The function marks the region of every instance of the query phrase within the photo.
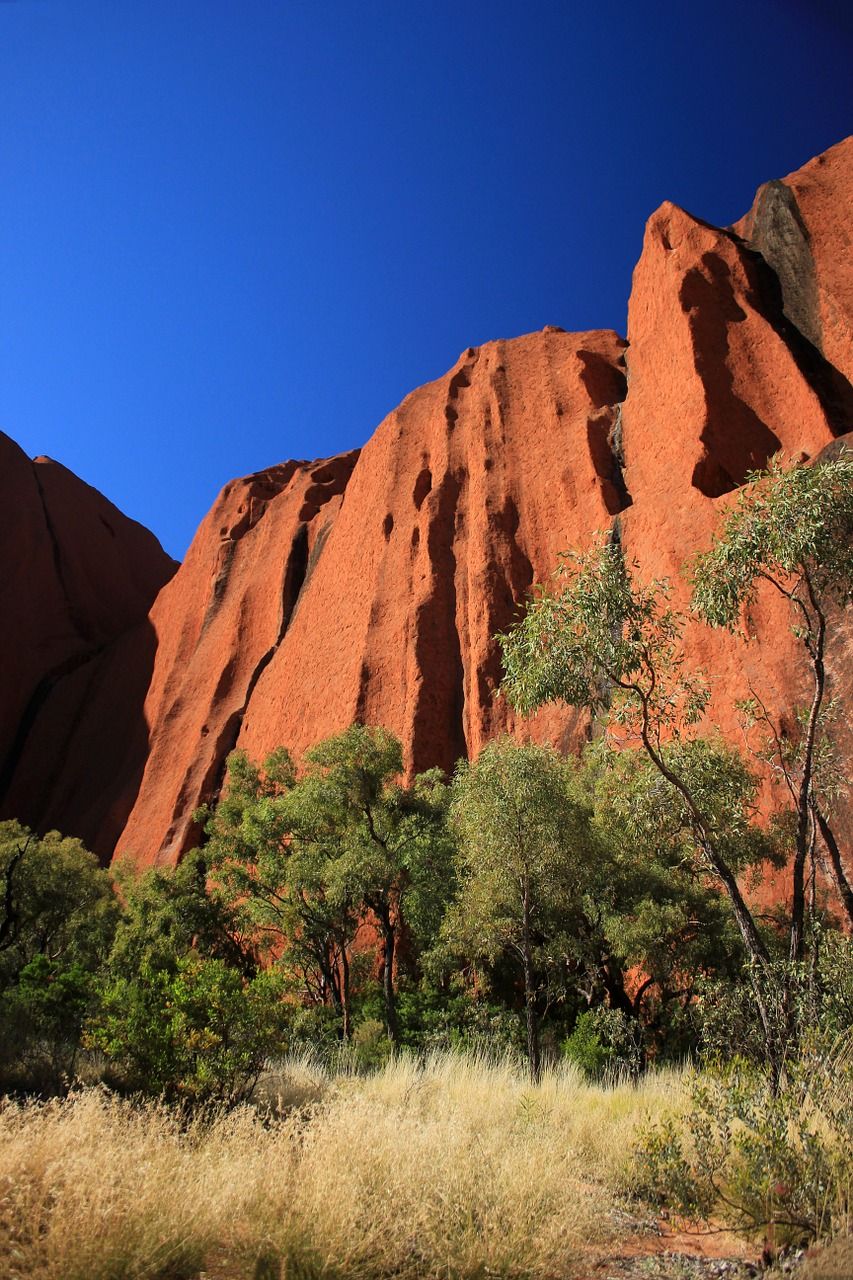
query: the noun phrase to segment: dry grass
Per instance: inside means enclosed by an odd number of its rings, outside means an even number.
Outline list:
[[[615,1231],[612,1215],[636,1125],[672,1105],[681,1090],[678,1076],[653,1076],[637,1087],[599,1088],[585,1084],[570,1070],[548,1073],[536,1087],[515,1067],[474,1058],[440,1057],[421,1065],[403,1058],[372,1077],[329,1077],[308,1061],[296,1062],[267,1081],[268,1090],[280,1093],[286,1110],[269,1122],[248,1108],[190,1124],[154,1104],[135,1106],[92,1089],[62,1103],[5,1107],[0,1113],[0,1274],[7,1280],[103,1280],[194,1276],[212,1255],[232,1258],[231,1275],[253,1276],[259,1255],[285,1259],[282,1275],[376,1277],[567,1276]]]

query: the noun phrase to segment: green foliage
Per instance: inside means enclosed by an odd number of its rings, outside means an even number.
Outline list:
[[[520,956],[524,945],[525,894],[531,922],[542,941],[541,970],[551,967],[547,953],[549,938],[559,945],[572,925],[572,914],[586,886],[596,853],[590,830],[590,814],[572,794],[573,766],[551,749],[534,745],[520,746],[505,740],[486,746],[474,764],[460,763],[454,780],[451,821],[459,839],[460,895],[445,924],[445,939],[458,942],[467,953],[492,962],[505,949]]]
[[[144,960],[135,976],[113,975],[104,978],[98,1011],[86,1029],[87,1044],[102,1051],[111,1061],[124,1087],[196,1102],[220,1099],[232,1102],[250,1094],[268,1057],[286,1049],[288,1014],[277,975],[270,970],[249,981],[221,960],[187,953],[169,968]]]
[[[818,1018],[821,1027],[828,1036],[842,1036],[853,1030],[853,938],[838,931],[827,931],[820,940],[817,962],[820,1006]]]
[[[443,921],[443,949],[448,956],[460,956],[492,966],[504,954],[517,964],[523,982],[529,1058],[535,1073],[539,1066],[538,1024],[545,1008],[566,998],[568,957],[577,954],[577,938],[582,936],[583,901],[597,853],[588,811],[572,792],[573,767],[553,750],[533,745],[519,746],[506,739],[485,747],[475,764],[460,763],[454,779],[450,818],[459,842],[459,894]]]
[[[94,998],[95,975],[78,961],[51,960],[48,956],[39,953],[20,970],[16,983],[0,995],[0,1071],[7,1085],[49,1093],[65,1089],[73,1078],[84,1020]]]
[[[638,1021],[630,1018],[621,1010],[599,1006],[581,1013],[572,1032],[561,1044],[561,1056],[576,1064],[590,1079],[599,1079],[607,1072],[623,1073],[632,1076],[639,1075],[643,1062],[642,1032]]]
[[[54,831],[40,839],[15,821],[0,822],[0,871],[7,873],[4,942],[0,952],[0,1077],[8,1083],[49,1092],[63,1087],[73,1073],[83,1019],[92,999],[93,975],[108,953],[119,912],[109,876],[78,840],[64,838]]]
[[[850,1040],[829,1050],[823,1042],[789,1063],[780,1088],[773,1090],[766,1074],[738,1060],[693,1077],[688,1115],[680,1122],[673,1118],[647,1131],[637,1150],[637,1187],[654,1204],[667,1203],[686,1217],[716,1217],[738,1232],[771,1232],[776,1244],[801,1243],[850,1230],[853,1187],[853,1061]]]
[[[393,1051],[392,1046],[388,1039],[384,1023],[376,1018],[366,1018],[356,1026],[352,1039],[352,1056],[354,1064],[362,1070],[380,1070],[388,1061]]]
[[[826,660],[839,629],[840,611],[853,600],[853,454],[844,448],[839,455],[810,466],[785,469],[777,458],[766,475],[753,475],[739,494],[710,550],[697,559],[694,574],[694,609],[711,624],[736,630],[756,599],[759,584],[767,584],[787,601],[794,635],[799,640],[810,670],[811,686],[807,702],[796,711],[796,729],[782,725],[754,687],[740,706],[751,741],[759,733],[759,744],[751,749],[769,768],[772,777],[787,788],[795,816],[789,950],[792,962],[803,959],[806,929],[805,876],[818,836],[824,845],[840,903],[853,927],[853,892],[831,820],[833,808],[848,786],[848,769],[832,736],[840,705],[832,695],[832,676]]]
[[[793,964],[787,956],[779,955],[771,966],[766,994],[767,1003],[786,1006],[776,1008],[775,1017],[786,1020],[791,1028],[791,1046],[813,1044],[817,1038],[828,1045],[853,1033],[853,939],[837,931],[818,928],[812,942],[809,960]],[[729,977],[706,978],[699,985],[696,1018],[699,1039],[705,1060],[725,1060],[733,1054],[759,1067],[765,1063],[763,1035],[750,987]]]
[[[227,792],[214,813],[204,815],[210,840],[205,850],[232,896],[240,896],[250,921],[269,938],[278,964],[289,972],[292,981],[302,981],[307,1000],[330,1002],[340,1011],[346,1036],[350,1017],[350,974],[355,936],[369,915],[380,932],[385,960],[384,991],[386,1027],[391,1038],[400,1038],[395,1009],[395,948],[403,930],[418,950],[428,946],[438,931],[445,904],[453,888],[452,846],[445,827],[446,791],[438,771],[422,774],[408,787],[401,784],[402,754],[400,742],[384,729],[356,725],[316,746],[306,755],[307,770],[297,782],[287,754],[280,750],[258,770],[239,754],[231,757]]]
[[[450,1051],[480,1052],[500,1056],[518,1056],[524,1045],[517,1013],[493,994],[489,998],[465,984],[464,974],[455,971],[449,980],[435,986],[426,976],[415,986],[406,982],[398,991],[398,1012],[402,1045],[422,1053]],[[429,959],[439,972],[443,970],[445,958],[437,950]]]
[[[118,916],[118,909],[110,878],[79,840],[63,837],[54,831],[38,839],[25,827],[14,821],[0,822],[0,871],[5,872],[17,850],[25,850],[15,869],[11,887],[13,922],[0,955],[0,990],[14,985],[22,971],[36,956],[45,955],[54,960],[77,961],[85,967],[96,965],[110,944]]]
[[[668,607],[668,585],[658,581],[645,586],[630,573],[616,544],[599,541],[584,555],[566,556],[560,574],[567,582],[560,590],[542,591],[531,602],[522,620],[502,640],[506,670],[504,687],[512,703],[527,713],[545,702],[560,699],[593,712],[607,708],[620,748],[638,742],[657,778],[653,780],[689,830],[696,866],[726,894],[749,964],[768,1057],[777,1075],[780,1070],[787,1025],[775,1022],[764,996],[770,958],[766,941],[745,898],[737,876],[772,851],[750,812],[756,784],[732,752],[697,739],[697,726],[707,707],[708,692],[704,682],[685,671],[682,643],[684,619]],[[791,957],[799,958],[802,941],[803,904],[804,827],[799,824],[793,911],[790,926]]]
[[[119,867],[117,878],[124,905],[109,959],[110,971],[132,978],[145,963],[154,968],[172,968],[178,958],[193,950],[206,957],[222,959],[250,977],[255,971],[253,949],[239,905],[229,900],[211,880],[206,850],[189,851],[176,867],[156,868],[138,873],[133,868]]]
[[[670,587],[664,580],[641,585],[625,561],[620,544],[600,538],[586,553],[564,552],[551,589],[538,588],[519,623],[500,639],[505,671],[501,689],[512,705],[526,715],[546,703],[560,701],[595,712],[604,711],[637,733],[650,730],[657,742],[663,729],[675,735],[698,721],[707,706],[708,690],[703,680],[685,672],[682,652],[683,617],[669,606]]]
[[[447,836],[444,821],[448,799],[440,770],[432,770],[417,776],[409,788],[399,782],[403,767],[401,744],[384,729],[354,725],[344,732],[319,744],[306,755],[311,766],[302,790],[297,788],[300,821],[295,825],[298,837],[320,819],[336,853],[328,871],[329,882],[336,893],[370,909],[382,921],[387,915],[398,922],[402,917],[420,945],[428,945],[438,929],[453,882],[452,845]]]
[[[737,627],[743,608],[753,604],[759,581],[780,580],[796,599],[807,596],[807,585],[820,596],[847,604],[853,589],[853,457],[848,449],[835,459],[808,466],[784,467],[780,459],[774,460],[766,474],[756,473],[748,477],[710,550],[698,559],[694,575],[694,604],[700,615],[714,626]]]

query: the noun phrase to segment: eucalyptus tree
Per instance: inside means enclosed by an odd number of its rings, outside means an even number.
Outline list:
[[[475,763],[460,763],[454,777],[450,819],[458,840],[458,895],[443,921],[444,945],[475,960],[493,961],[506,954],[517,964],[523,984],[527,1053],[533,1075],[540,1075],[539,1023],[550,1005],[566,995],[567,961],[588,926],[583,903],[596,859],[589,812],[573,794],[568,763],[550,748],[502,740],[486,746]]]
[[[452,843],[446,825],[447,793],[440,770],[431,770],[416,776],[410,785],[404,784],[402,747],[398,739],[384,728],[356,725],[320,743],[307,753],[308,773],[295,788],[290,802],[298,805],[301,816],[295,827],[299,839],[315,818],[322,824],[329,849],[324,878],[331,901],[348,905],[362,918],[367,911],[377,927],[382,945],[382,987],[387,1035],[394,1045],[401,1041],[396,1006],[396,957],[400,937],[408,931],[418,946],[427,947],[438,932],[444,909],[453,892]]]
[[[519,622],[500,638],[505,670],[502,690],[514,707],[526,715],[548,702],[561,701],[606,717],[621,748],[640,747],[689,833],[698,871],[712,877],[727,897],[749,962],[750,976],[768,1053],[777,1074],[781,1069],[784,1038],[774,1011],[776,979],[769,946],[744,896],[738,879],[748,867],[757,867],[770,851],[754,822],[755,781],[730,750],[696,745],[697,730],[708,703],[708,685],[686,668],[682,639],[685,618],[670,605],[670,588],[665,581],[641,582],[625,561],[620,544],[600,537],[586,553],[564,553],[552,588],[539,587]]]
[[[828,686],[827,657],[853,595],[853,453],[844,448],[809,465],[784,466],[776,459],[766,474],[755,473],[739,492],[710,549],[698,559],[694,574],[693,608],[711,625],[735,631],[745,622],[760,586],[765,583],[788,603],[793,633],[802,647],[810,675],[810,690],[794,736],[782,732],[756,691],[743,707],[747,716],[766,731],[765,757],[789,792],[796,816],[790,957],[799,962],[804,950],[805,889],[806,864],[817,831],[824,842],[842,906],[853,925],[853,894],[831,818],[832,802],[848,780],[832,743],[831,726],[838,709]]]
[[[382,986],[387,1034],[394,1044],[400,1041],[396,1004],[397,953],[401,935],[408,931],[418,944],[436,935],[445,904],[452,891],[452,856],[445,820],[446,790],[438,770],[416,776],[410,785],[404,784],[402,746],[392,734],[381,728],[354,725],[308,750],[300,777],[288,753],[281,748],[259,768],[238,752],[229,763],[229,783],[216,811],[201,814],[210,840],[204,851],[267,942],[276,962],[298,973],[312,998],[333,1004],[341,1014],[344,1038],[350,1037],[350,961],[358,931],[375,928],[382,943]]]
[[[85,1014],[93,1002],[97,971],[108,956],[120,910],[110,875],[80,841],[52,831],[40,837],[15,820],[0,822],[0,1036],[0,1076],[9,1071],[23,1084],[56,1088],[62,1075],[73,1070]]]
[[[228,899],[238,906],[258,950],[290,976],[312,1002],[331,1004],[340,1014],[344,1038],[349,1036],[349,956],[358,927],[355,905],[328,883],[328,866],[337,855],[336,828],[331,816],[311,804],[312,784],[310,775],[298,784],[295,763],[286,748],[278,748],[259,765],[238,750],[229,757],[225,790],[215,809],[200,810],[196,818],[204,824],[207,840],[203,852]]]

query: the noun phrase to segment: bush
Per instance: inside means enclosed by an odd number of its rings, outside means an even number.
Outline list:
[[[600,1006],[579,1015],[574,1029],[561,1045],[561,1056],[576,1064],[589,1079],[599,1079],[607,1069],[636,1077],[643,1066],[642,1030],[636,1020],[628,1017],[623,1011]]]
[[[393,1047],[388,1038],[384,1023],[377,1018],[366,1018],[355,1028],[352,1039],[352,1056],[357,1067],[366,1070],[374,1070],[383,1067],[392,1055]]]
[[[54,1093],[67,1087],[73,1076],[79,1050],[82,1025],[92,1000],[94,976],[77,961],[62,963],[39,953],[21,969],[16,985],[0,995],[0,1072],[6,1085],[43,1093]]]
[[[109,951],[120,909],[109,876],[79,841],[51,832],[40,839],[16,821],[0,822],[0,1086],[44,1093],[62,1091],[75,1069],[82,1023],[90,1003],[95,973]]]
[[[398,1007],[404,1046],[423,1052],[484,1052],[493,1056],[517,1055],[523,1051],[523,1032],[517,1012],[465,990],[444,991],[425,982],[413,989],[401,988]]]
[[[690,1090],[690,1108],[681,1123],[671,1116],[644,1133],[637,1150],[637,1175],[640,1193],[656,1204],[665,1203],[686,1216],[708,1218],[712,1213],[733,1229],[745,1233],[768,1231],[776,1245],[810,1242],[851,1230],[853,1218],[853,1041],[850,1037],[829,1049],[814,1045],[789,1064],[778,1091],[774,1092],[765,1074],[741,1059],[694,1076]]]
[[[173,969],[158,968],[146,962],[133,980],[120,976],[107,979],[101,993],[101,1007],[87,1029],[87,1044],[104,1052],[113,1063],[125,1085],[141,1092],[198,1102],[219,1099],[234,1102],[251,1094],[268,1057],[285,1051],[289,1008],[283,1003],[279,975],[273,969],[248,982],[221,960],[204,958],[192,953],[180,958]]]
[[[789,1051],[796,1045],[808,1045],[816,1036],[829,1043],[853,1030],[853,939],[836,930],[825,929],[815,921],[811,941],[813,959],[792,966],[787,959],[776,960],[768,968],[762,987],[765,1003],[778,1027],[784,1029]],[[764,1039],[752,985],[742,981],[707,980],[701,986],[697,1009],[703,1055],[706,1061],[726,1060],[739,1056],[761,1067],[766,1061]]]

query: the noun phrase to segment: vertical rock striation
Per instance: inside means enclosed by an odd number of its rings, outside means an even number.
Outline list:
[[[154,541],[56,464],[33,463],[0,438],[0,532],[7,608],[16,611],[0,688],[0,756],[5,762],[4,812],[62,827],[141,863],[173,862],[199,838],[192,811],[219,793],[227,754],[236,744],[258,758],[282,743],[297,753],[356,719],[389,727],[404,743],[407,768],[450,767],[500,732],[549,739],[570,750],[590,729],[572,708],[549,708],[530,723],[519,723],[496,694],[502,672],[495,635],[511,622],[531,585],[550,576],[561,550],[587,545],[597,530],[614,530],[645,577],[669,577],[679,604],[690,596],[684,568],[707,544],[739,485],[778,452],[801,461],[840,445],[853,426],[852,138],[785,178],[763,185],[749,214],[732,228],[716,228],[667,203],[649,221],[629,300],[628,341],[609,331],[571,334],[555,328],[466,350],[447,375],[415,391],[380,425],[363,450],[319,462],[290,462],[225,486],[176,576]],[[740,741],[731,703],[754,687],[783,724],[804,696],[805,673],[780,600],[761,592],[749,621],[749,644],[692,623],[687,636],[689,660],[708,674],[722,731]],[[831,669],[832,693],[851,707],[850,644]]]

